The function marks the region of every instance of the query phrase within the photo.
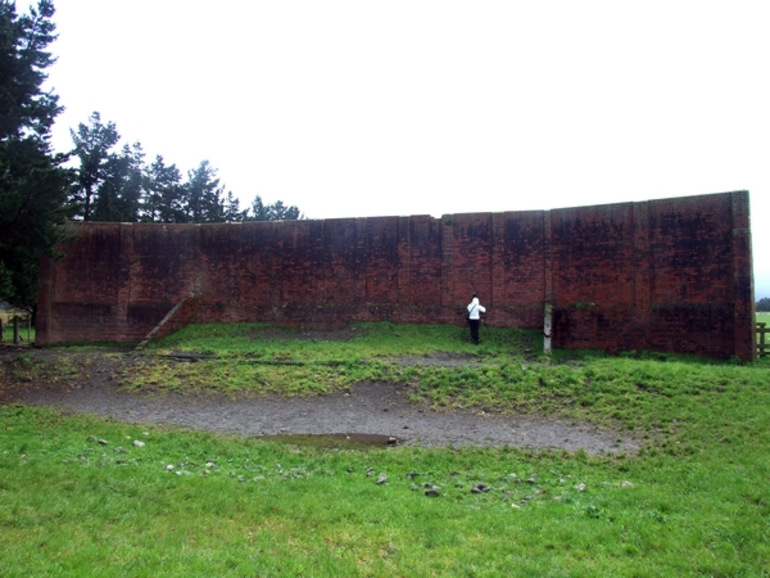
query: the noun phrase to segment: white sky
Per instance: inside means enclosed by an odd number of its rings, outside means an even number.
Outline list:
[[[53,141],[62,152],[71,146],[69,131],[98,110],[104,121],[114,121],[125,142],[141,141],[150,162],[156,153],[186,172],[207,158],[245,209],[257,193],[267,202],[295,203],[308,218],[353,217],[543,209],[652,199],[747,189],[751,191],[756,298],[770,296],[770,215],[770,2],[735,0],[555,1],[353,0],[218,0],[55,0],[59,38],[51,49],[60,58],[50,71],[50,82],[67,110],[58,118]],[[28,0],[17,0],[19,11],[26,10]]]

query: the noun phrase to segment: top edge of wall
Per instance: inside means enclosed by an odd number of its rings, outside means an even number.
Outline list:
[[[366,219],[397,219],[410,218],[430,219],[437,221],[442,221],[448,218],[459,217],[467,215],[489,214],[532,213],[545,212],[551,210],[555,211],[599,207],[609,207],[640,203],[653,203],[700,199],[710,197],[729,196],[738,194],[749,195],[749,191],[744,189],[724,192],[658,198],[635,201],[622,201],[618,202],[568,206],[551,209],[537,209],[497,211],[486,211],[451,213],[442,214],[439,218],[426,214],[372,216],[350,217],[310,218],[287,221],[256,221],[234,222],[193,223],[126,222],[118,222],[117,224],[134,227],[151,226],[187,227],[218,226],[263,226],[268,225],[273,226],[285,223],[306,221],[352,221]],[[117,222],[69,220],[64,225],[88,226],[97,227],[106,225],[114,226]]]

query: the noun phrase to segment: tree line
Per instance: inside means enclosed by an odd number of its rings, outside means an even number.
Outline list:
[[[0,301],[32,311],[36,303],[41,256],[57,257],[54,246],[65,239],[60,225],[68,219],[133,222],[184,223],[283,220],[302,218],[299,209],[279,201],[266,205],[258,195],[249,208],[241,211],[237,198],[222,185],[214,167],[206,160],[185,174],[158,154],[149,164],[139,143],[120,146],[120,136],[114,123],[103,121],[97,112],[71,132],[74,149],[68,153],[55,152],[51,144],[51,132],[55,119],[63,109],[55,92],[42,88],[48,76],[46,70],[57,60],[47,48],[56,39],[53,0],[41,0],[25,14],[17,13],[14,0],[0,0]]]
[[[238,199],[222,185],[215,169],[206,159],[184,177],[175,164],[168,164],[162,155],[157,155],[151,163],[147,163],[140,143],[119,147],[120,136],[114,122],[103,122],[99,113],[93,112],[87,124],[80,123],[77,130],[70,130],[74,146],[72,153],[80,162],[69,198],[74,218],[98,221],[190,223],[292,220],[302,217],[297,206],[287,206],[281,201],[265,205],[259,195],[254,200],[251,207],[241,211]]]

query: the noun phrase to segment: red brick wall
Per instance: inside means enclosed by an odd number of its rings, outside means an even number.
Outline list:
[[[748,192],[730,193],[553,211],[551,232],[554,297],[554,346],[596,348],[613,351],[642,350],[669,351],[719,357],[754,358],[753,291],[749,223]]]
[[[192,295],[160,335],[190,322],[217,321],[228,322],[267,321],[299,327],[339,327],[354,321],[388,320],[406,323],[464,323],[464,307],[473,291],[479,292],[490,325],[542,328],[545,302],[554,304],[554,346],[618,350],[643,349],[686,352],[719,357],[753,357],[753,298],[747,192],[739,192],[655,201],[544,211],[446,215],[439,220],[426,216],[315,220],[274,223],[191,225],[72,223],[66,226],[75,239],[61,248],[65,259],[43,262],[37,334],[38,344],[84,341],[140,341],[181,300]]]

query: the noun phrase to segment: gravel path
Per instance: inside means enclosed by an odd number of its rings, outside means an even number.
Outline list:
[[[447,446],[512,446],[537,449],[556,448],[572,451],[582,449],[590,453],[637,451],[641,445],[630,436],[594,427],[589,424],[539,418],[492,415],[479,410],[445,412],[409,403],[407,387],[384,383],[360,383],[349,392],[309,398],[283,398],[279,397],[230,399],[219,395],[183,395],[172,393],[143,393],[121,391],[110,377],[112,371],[105,369],[90,372],[90,378],[65,385],[46,383],[7,384],[0,391],[0,402],[59,408],[70,413],[89,413],[137,424],[163,424],[247,436],[335,436],[342,439],[349,438],[367,443],[394,443],[434,447]],[[1,359],[9,360],[7,352]]]

